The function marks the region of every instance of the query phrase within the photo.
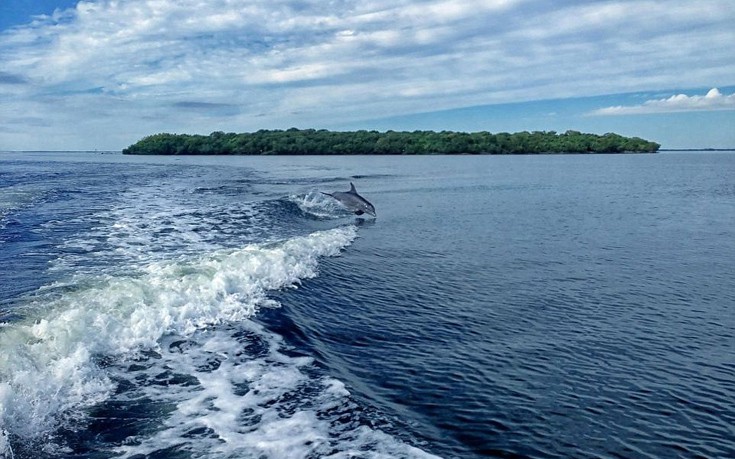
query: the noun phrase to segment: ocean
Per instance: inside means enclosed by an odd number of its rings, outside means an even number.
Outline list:
[[[145,157],[87,152],[51,153],[0,153],[0,458],[16,458],[708,458],[735,456],[735,153],[702,152],[620,155],[253,157]],[[377,218],[356,218],[320,192],[347,191],[351,182],[377,209]]]

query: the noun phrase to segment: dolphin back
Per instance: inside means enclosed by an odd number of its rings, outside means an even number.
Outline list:
[[[363,197],[358,194],[354,185],[351,181],[350,184],[350,190],[346,192],[335,192],[331,193],[320,192],[325,195],[330,196],[340,202],[343,207],[357,215],[361,215],[365,213],[375,216],[374,206]]]

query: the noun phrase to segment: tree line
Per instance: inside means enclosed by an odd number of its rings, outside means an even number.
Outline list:
[[[123,154],[162,155],[409,155],[432,154],[534,154],[557,153],[650,153],[658,151],[660,144],[635,137],[626,137],[612,133],[601,135],[585,133],[570,130],[563,133],[543,131],[492,134],[488,132],[420,131],[407,132],[395,131],[380,132],[363,130],[347,132],[293,128],[286,130],[261,130],[250,133],[234,133],[214,132],[207,136],[203,135],[176,134],[162,133],[148,136],[123,150]]]

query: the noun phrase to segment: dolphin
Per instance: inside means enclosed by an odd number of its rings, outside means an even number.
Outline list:
[[[357,193],[354,184],[350,181],[350,190],[346,192],[322,193],[335,199],[346,209],[358,215],[366,213],[374,217],[376,216],[375,208],[371,203]]]

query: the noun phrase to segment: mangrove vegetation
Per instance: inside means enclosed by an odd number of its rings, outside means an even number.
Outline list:
[[[660,144],[635,137],[626,137],[612,133],[600,135],[570,131],[559,133],[552,131],[543,131],[508,133],[433,131],[420,131],[406,132],[390,131],[384,132],[363,130],[348,132],[294,128],[286,130],[261,130],[250,133],[234,133],[214,132],[207,136],[203,135],[175,134],[162,133],[148,136],[123,150],[123,154],[158,155],[412,155],[435,154],[536,154],[559,153],[652,153],[658,151]]]

